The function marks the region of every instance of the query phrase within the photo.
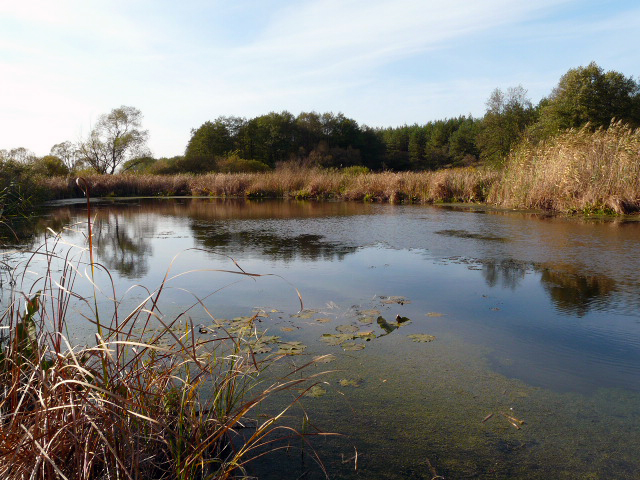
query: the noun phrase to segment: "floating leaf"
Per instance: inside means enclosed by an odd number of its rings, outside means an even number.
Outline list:
[[[257,343],[252,346],[252,351],[257,354],[269,353],[272,349],[273,348],[269,347],[263,343]]]
[[[377,319],[378,324],[387,334],[392,332],[393,331],[399,327],[390,324],[381,316],[380,315]]]
[[[315,310],[303,310],[295,314],[291,315],[291,317],[303,319],[310,319],[319,311]]]
[[[268,344],[269,343],[277,343],[280,339],[282,337],[276,336],[264,335],[258,340],[262,343]]]
[[[365,316],[363,317],[359,317],[358,320],[360,323],[367,324],[371,324],[375,321],[375,317],[371,316]]]
[[[377,337],[373,331],[360,331],[356,333],[357,337],[358,337],[367,341],[369,341]]]
[[[375,316],[380,314],[380,311],[375,309],[367,309],[369,310],[365,310],[358,312],[362,315],[369,316]]]
[[[280,330],[284,332],[290,332],[295,330],[295,328],[291,327],[280,327]]]
[[[404,297],[400,296],[380,296],[380,298],[383,304],[398,304],[402,305],[411,303],[411,301]]]
[[[324,396],[327,392],[322,386],[318,385],[313,385],[312,387],[308,389],[305,393],[305,397],[306,396],[314,398],[318,398]]]
[[[320,318],[317,318],[314,320],[320,323],[327,323],[332,321],[332,319],[331,318],[324,317]]]
[[[358,331],[360,329],[356,326],[352,325],[340,325],[336,327],[336,331],[343,333],[353,333]]]
[[[313,360],[316,363],[329,363],[335,361],[337,357],[335,355],[331,354],[326,354],[328,355],[322,355],[314,357]]]
[[[446,314],[434,312],[428,312],[426,315],[426,316],[431,317],[441,317],[445,315]]]
[[[437,338],[436,337],[432,335],[424,334],[411,334],[407,337],[413,340],[412,341],[421,343],[425,343],[433,341]]]
[[[350,342],[346,342],[340,345],[345,351],[357,351],[361,350],[365,348],[365,345],[361,343]]]
[[[351,334],[323,334],[319,340],[323,342],[333,346],[342,344],[346,341],[355,339],[355,336]]]
[[[340,386],[345,387],[353,387],[357,388],[361,386],[362,382],[362,379],[341,379],[339,382]]]
[[[279,350],[275,353],[279,354],[292,355],[302,354],[306,346],[300,342],[296,341],[290,342],[279,343]]]

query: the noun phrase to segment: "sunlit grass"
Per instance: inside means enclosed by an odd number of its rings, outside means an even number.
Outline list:
[[[600,213],[628,213],[640,210],[640,130],[634,130],[621,123],[614,123],[607,129],[599,129],[594,132],[587,127],[577,130],[571,130],[539,145],[524,143],[511,154],[502,182],[495,188],[489,200],[504,206],[519,208],[535,208],[569,212]]]
[[[202,175],[118,175],[90,176],[86,178],[92,185],[92,195],[97,196],[151,196],[184,195],[226,197],[273,198],[336,199],[399,203],[403,202],[426,203],[450,201],[481,202],[485,200],[490,188],[500,177],[500,173],[490,169],[476,168],[465,168],[449,169],[432,172],[390,172],[374,173],[349,169],[342,170],[313,168],[294,168],[290,167],[262,173],[214,173]],[[41,182],[54,198],[66,198],[80,195],[72,181],[62,178],[42,178]]]
[[[222,479],[242,477],[251,459],[287,445],[287,438],[301,439],[302,435],[278,422],[314,382],[300,374],[300,368],[267,385],[259,383],[262,373],[282,356],[257,355],[252,348],[262,337],[250,319],[239,329],[219,328],[202,336],[187,313],[214,320],[201,298],[178,314],[169,317],[162,314],[163,291],[182,274],[172,277],[168,268],[166,279],[134,307],[125,312],[112,282],[97,281],[111,278],[102,265],[85,263],[86,249],[74,245],[64,250],[61,236],[53,235],[13,275],[12,292],[0,321],[0,479],[96,479],[201,478]],[[257,418],[254,410],[270,396],[295,387],[290,406],[278,414]],[[95,332],[93,345],[73,345],[67,330],[71,319],[85,321],[87,330]],[[232,262],[230,274],[249,275]],[[30,281],[32,272],[40,272]]]

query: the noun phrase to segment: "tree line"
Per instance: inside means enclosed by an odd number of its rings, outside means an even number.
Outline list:
[[[49,155],[39,158],[23,148],[0,151],[0,161],[30,165],[34,173],[53,175],[89,168],[99,173],[122,171],[158,174],[250,171],[260,171],[291,163],[302,166],[332,168],[359,166],[375,170],[430,170],[448,167],[480,164],[501,165],[515,145],[524,140],[535,143],[543,141],[570,128],[578,128],[588,124],[593,129],[608,127],[613,119],[636,127],[640,125],[640,83],[616,71],[605,71],[593,61],[589,66],[570,69],[564,74],[550,94],[534,106],[522,86],[494,90],[487,99],[485,115],[477,119],[470,115],[390,128],[374,128],[361,124],[341,113],[303,112],[296,116],[287,111],[270,113],[249,119],[231,116],[222,116],[194,128],[183,155],[170,158],[153,158],[146,147],[148,132],[142,129],[142,113],[133,107],[122,106],[101,117],[86,139],[75,142],[63,142],[53,146]]]

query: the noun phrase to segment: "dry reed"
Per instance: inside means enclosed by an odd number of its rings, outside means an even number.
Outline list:
[[[640,130],[635,130],[617,121],[608,128],[593,131],[587,126],[581,129],[568,131],[540,145],[522,144],[510,156],[503,179],[489,197],[489,201],[508,207],[543,209],[567,212],[602,213],[628,213],[640,210]]]
[[[90,176],[86,179],[92,183],[93,196],[150,196],[185,195],[223,197],[336,199],[376,201],[398,203],[404,202],[427,203],[451,201],[472,202],[483,202],[493,184],[500,180],[500,173],[495,170],[471,167],[442,170],[434,172],[391,172],[354,174],[337,170],[318,169],[286,168],[264,173],[238,173],[232,174],[214,173],[194,176],[190,175],[161,176],[157,175],[137,175]],[[70,180],[59,178],[44,178],[39,180],[53,198],[80,197],[81,193]]]
[[[62,258],[52,252],[60,250],[60,237],[56,235],[35,252],[21,271],[12,276],[18,281],[12,298],[0,321],[0,479],[136,479],[159,478],[194,479],[229,479],[244,475],[247,463],[254,457],[276,448],[272,434],[282,428],[285,437],[295,432],[276,423],[285,412],[251,423],[248,418],[252,411],[274,393],[302,385],[310,380],[293,374],[257,390],[256,378],[276,357],[256,358],[249,337],[258,335],[251,322],[234,334],[223,328],[203,339],[185,313],[198,306],[206,316],[208,311],[201,299],[175,317],[167,318],[160,314],[162,291],[171,280],[168,270],[164,281],[130,312],[122,313],[112,283],[107,297],[112,304],[107,323],[95,297],[80,296],[77,284],[82,277],[91,286],[95,281],[89,269],[74,252],[87,250],[72,246]],[[95,327],[95,347],[72,346],[67,339],[67,322],[75,310]],[[45,263],[44,274],[31,285],[25,285],[28,274],[40,257]],[[96,271],[109,275],[96,263]]]

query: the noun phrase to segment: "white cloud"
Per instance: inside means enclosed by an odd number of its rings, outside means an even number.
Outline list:
[[[613,49],[605,39],[637,22],[638,10],[587,20],[553,19],[556,9],[581,9],[577,0],[544,0],[533,2],[455,0],[445,3],[433,0],[323,0],[283,3],[266,16],[263,2],[239,2],[232,5],[206,1],[181,4],[150,0],[95,2],[75,0],[45,1],[26,0],[0,3],[0,148],[25,146],[43,155],[53,144],[67,139],[75,140],[80,130],[88,131],[91,120],[119,105],[133,105],[142,110],[151,135],[151,146],[157,156],[182,153],[191,128],[220,115],[254,116],[273,110],[334,110],[373,125],[422,122],[448,115],[482,113],[485,98],[494,87],[521,83],[535,94],[544,91],[544,84],[552,77],[548,91],[562,73],[580,58],[602,52],[589,40],[569,58],[556,56],[556,51],[574,49],[574,42],[589,35],[602,37],[612,59],[616,51],[625,52],[630,63],[638,59],[624,45]],[[501,49],[501,34],[507,35],[505,46],[520,45],[523,51],[506,55]],[[493,36],[496,40],[491,50],[480,51],[471,47]],[[535,52],[536,40],[547,37],[547,52]],[[530,57],[531,66],[521,66]],[[509,62],[520,63],[519,71]]]

